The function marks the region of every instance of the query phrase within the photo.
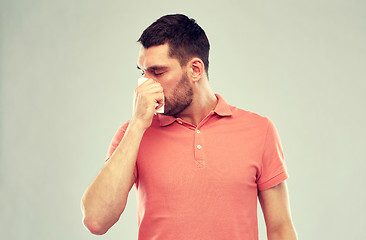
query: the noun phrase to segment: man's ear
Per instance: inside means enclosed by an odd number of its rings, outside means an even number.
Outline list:
[[[204,73],[205,70],[203,61],[199,58],[197,58],[195,57],[190,60],[187,66],[189,67],[189,73],[193,82],[198,82],[201,78]]]

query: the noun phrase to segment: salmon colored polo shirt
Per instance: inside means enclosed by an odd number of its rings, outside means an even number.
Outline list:
[[[146,131],[141,142],[137,159],[135,171],[138,208],[138,222],[139,230],[138,239],[143,240],[229,240],[254,240],[258,240],[257,213],[257,191],[268,189],[282,182],[288,177],[284,163],[280,140],[274,125],[269,119],[247,111],[228,105],[222,97],[217,95],[218,103],[215,109],[207,115],[197,127],[172,116],[155,115],[152,124]],[[112,141],[107,158],[108,159],[120,142],[128,125],[128,121],[117,132]]]

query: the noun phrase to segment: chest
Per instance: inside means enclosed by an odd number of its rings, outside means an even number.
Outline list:
[[[196,195],[203,191],[219,191],[223,193],[231,194],[238,191],[245,191],[249,189],[256,189],[256,180],[259,167],[260,168],[263,144],[263,138],[249,128],[247,129],[214,128],[210,129],[190,129],[182,128],[178,131],[170,132],[169,131],[157,133],[151,132],[145,136],[141,144],[137,161],[138,175],[139,186],[143,188],[146,192],[154,192],[155,194]]]

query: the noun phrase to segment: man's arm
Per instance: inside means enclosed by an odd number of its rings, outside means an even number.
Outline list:
[[[133,172],[135,167],[136,160],[138,149],[143,133],[135,128],[129,128],[126,132],[121,142],[105,165],[93,181],[86,190],[82,199],[82,210],[84,215],[83,224],[89,229],[91,233],[100,235],[105,233],[109,228],[115,224],[126,206],[128,194],[135,181]]]
[[[291,217],[289,200],[286,182],[285,181],[269,189],[263,191],[259,191],[258,197],[261,205],[266,224],[267,231],[267,235],[269,240],[296,240],[297,238],[296,232],[293,225]]]
[[[129,192],[135,181],[133,172],[135,168],[137,155],[142,138],[145,131],[151,124],[154,113],[156,102],[163,104],[164,99],[163,90],[160,84],[155,82],[151,79],[142,84],[135,90],[134,109],[132,118],[120,143],[110,158],[94,180],[85,191],[82,199],[83,223],[92,233],[100,235],[106,233],[110,227],[114,225],[118,220],[126,205]]]

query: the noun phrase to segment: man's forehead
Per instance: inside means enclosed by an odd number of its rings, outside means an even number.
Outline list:
[[[145,69],[153,67],[169,65],[172,59],[174,59],[169,56],[169,46],[166,44],[162,44],[164,45],[152,46],[148,48],[145,48],[141,46],[137,63],[138,68],[142,68]]]

